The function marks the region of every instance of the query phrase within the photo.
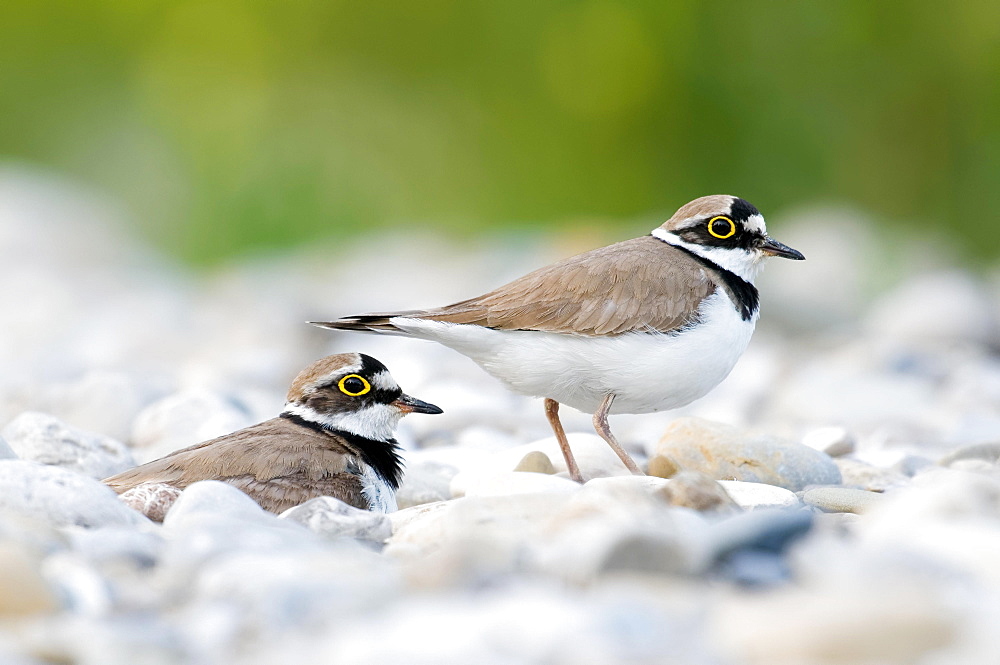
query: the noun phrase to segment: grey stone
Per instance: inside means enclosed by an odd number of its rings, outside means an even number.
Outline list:
[[[50,415],[37,412],[24,412],[3,428],[3,435],[19,458],[73,470],[98,480],[111,476],[135,466],[131,453],[125,445],[104,435],[87,432],[69,426]]]
[[[567,437],[582,476],[587,480],[600,477],[632,475],[604,440],[595,434],[579,432],[568,432]],[[566,472],[566,464],[557,440],[553,436],[496,453],[487,469],[514,469],[517,465],[529,452],[536,451],[544,453],[549,459],[557,473]],[[635,459],[639,457],[634,451],[630,451]],[[641,463],[641,459],[636,460]]]
[[[38,553],[17,543],[2,541],[0,545],[0,589],[4,589],[0,596],[0,618],[8,621],[53,612],[59,607],[59,602],[53,590],[43,577],[41,570],[42,562]]]
[[[451,482],[451,493],[452,497],[473,496],[502,496],[516,494],[552,492],[557,493],[571,493],[579,490],[581,485],[564,477],[539,473],[508,471],[464,471],[456,475]]]
[[[804,510],[770,509],[736,515],[711,526],[710,539],[714,562],[714,572],[742,584],[756,586],[773,584],[785,580],[790,574],[784,555],[789,546],[804,537],[812,528],[814,521],[812,514]]]
[[[202,389],[178,392],[152,403],[138,414],[133,425],[131,441],[136,448],[149,450],[152,455],[158,456],[253,425],[253,418],[247,411],[231,399],[217,392]]]
[[[802,444],[820,451],[832,457],[838,457],[853,453],[857,443],[855,437],[844,427],[824,427],[807,432],[802,439]]]
[[[942,457],[937,463],[943,466],[950,466],[954,463],[961,460],[981,460],[993,464],[1000,463],[1000,442],[986,442],[961,447]]]
[[[151,530],[143,531],[121,526],[108,526],[97,528],[68,527],[64,530],[69,540],[70,548],[75,555],[96,566],[117,572],[119,566],[127,565],[137,570],[152,568],[156,563],[164,546],[164,540],[158,531]]]
[[[834,461],[840,470],[842,477],[841,484],[875,492],[882,492],[906,485],[910,479],[894,469],[877,467],[858,460],[847,458],[839,458]]]
[[[656,453],[670,458],[683,470],[702,472],[716,479],[737,480],[770,484],[796,491],[811,485],[839,484],[841,480],[840,473],[830,456],[806,446],[768,435],[748,435],[734,427],[697,418],[688,417],[676,420],[670,425],[657,445]]]
[[[746,510],[757,510],[773,508],[790,508],[799,507],[801,503],[795,493],[789,490],[769,484],[741,481],[719,480],[718,483],[738,506]]]
[[[305,526],[315,533],[330,537],[346,537],[379,543],[385,542],[392,534],[392,523],[386,514],[356,508],[334,498],[324,496],[311,499],[282,513],[279,517]]]
[[[883,495],[873,491],[843,487],[822,487],[809,489],[802,493],[802,501],[806,504],[817,508],[825,512],[839,512],[861,514],[871,509],[884,499]]]
[[[700,511],[714,511],[736,509],[738,505],[727,492],[720,483],[705,474],[684,471],[669,479],[659,494],[671,505],[689,508]]]
[[[73,525],[91,527],[114,525],[150,525],[149,521],[120,502],[115,492],[100,482],[73,471],[24,460],[0,460],[0,510],[12,512],[53,526],[64,526]]]
[[[264,510],[251,498],[233,486],[219,481],[209,480],[194,483],[187,487],[168,512],[164,520],[162,533],[167,543],[162,559],[162,566],[170,571],[169,575],[174,583],[184,585],[187,578],[208,561],[237,552],[275,552],[285,550],[311,550],[320,547],[323,541],[301,524],[288,520],[283,520]]]
[[[625,536],[613,543],[602,556],[595,570],[595,574],[626,573],[637,573],[651,575],[677,575],[691,572],[690,553],[677,538],[662,534],[644,533],[633,533]]]
[[[396,493],[397,507],[401,509],[451,498],[450,484],[452,479],[458,472],[458,468],[452,465],[432,460],[423,460],[415,462],[408,462],[403,480]]]
[[[873,306],[866,321],[869,330],[877,334],[904,341],[965,342],[972,344],[987,344],[996,339],[997,323],[996,309],[982,285],[969,272],[952,270],[921,273],[899,284],[896,288],[882,296]]]
[[[555,469],[549,457],[543,452],[537,450],[528,452],[518,463],[513,470],[519,472],[530,472],[548,474],[555,474]]]

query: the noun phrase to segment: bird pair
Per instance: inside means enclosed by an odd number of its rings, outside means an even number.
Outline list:
[[[613,435],[606,420],[611,413],[646,413],[680,407],[706,394],[727,376],[748,344],[759,314],[759,294],[753,283],[766,257],[774,256],[802,260],[803,254],[768,237],[764,219],[755,207],[738,197],[715,195],[690,201],[649,235],[593,250],[539,269],[482,296],[434,309],[360,315],[316,324],[330,329],[402,335],[438,342],[469,357],[514,392],[544,398],[545,410],[573,480],[583,481],[557,413],[561,403],[592,414],[595,429],[634,474],[642,472]],[[357,507],[381,511],[392,511],[403,471],[393,430],[406,413],[442,413],[438,407],[404,395],[383,364],[364,354],[341,354],[321,359],[296,376],[281,416],[229,435],[187,448],[104,481],[120,493],[145,482],[162,482],[182,489],[196,480],[219,479],[242,489],[268,510],[278,512],[316,496],[331,495]]]

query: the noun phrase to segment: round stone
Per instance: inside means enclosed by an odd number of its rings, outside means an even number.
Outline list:
[[[696,418],[689,417],[676,420],[669,426],[657,446],[656,454],[668,456],[682,469],[704,473],[716,479],[736,480],[769,484],[796,491],[811,485],[840,484],[841,476],[837,466],[828,455],[798,443],[791,442],[769,435],[749,435],[732,426]]]
[[[530,472],[546,474],[555,474],[555,469],[551,460],[544,452],[534,450],[528,452],[518,463],[513,470],[519,472]]]
[[[125,445],[106,436],[73,428],[50,415],[37,412],[24,412],[3,428],[3,436],[19,458],[76,471],[98,480],[117,474],[135,465],[130,451]]]
[[[382,543],[392,535],[392,525],[386,514],[355,508],[333,497],[321,496],[309,500],[282,513],[280,518],[301,524],[315,533],[332,538],[345,537],[378,543]]]
[[[802,438],[802,444],[833,457],[838,457],[853,453],[856,447],[856,438],[844,427],[824,427],[809,431]]]
[[[739,481],[718,480],[718,483],[739,507],[748,510],[755,510],[771,508],[788,508],[797,507],[802,504],[795,493],[786,489],[768,484]]]
[[[102,483],[79,473],[61,468],[23,460],[0,460],[0,508],[53,526],[70,526],[96,527],[111,525],[149,525],[149,521],[120,502],[115,492]]]
[[[802,501],[806,504],[817,508],[825,512],[837,512],[861,514],[871,509],[885,498],[879,493],[859,489],[840,487],[820,487],[807,490],[801,495]]]
[[[682,472],[671,478],[668,482],[660,491],[660,495],[672,505],[690,508],[699,511],[709,511],[731,509],[738,508],[736,503],[719,482],[704,474],[695,472]]]
[[[23,547],[11,542],[0,542],[0,587],[3,591],[0,595],[0,617],[9,620],[28,616],[54,612],[59,606],[55,595],[43,578],[40,571],[41,562],[37,557]]]

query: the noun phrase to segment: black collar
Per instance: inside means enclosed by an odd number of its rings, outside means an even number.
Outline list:
[[[395,491],[399,487],[403,473],[403,464],[399,452],[399,448],[395,439],[390,439],[386,441],[371,439],[343,430],[335,429],[286,411],[281,413],[280,417],[287,419],[296,424],[326,434],[331,434],[346,440],[348,444],[357,450],[363,461],[367,464]]]
[[[733,272],[683,246],[667,242],[660,238],[656,239],[685,253],[695,259],[714,274],[720,278],[733,303],[743,320],[750,321],[759,308],[759,293],[754,285]]]

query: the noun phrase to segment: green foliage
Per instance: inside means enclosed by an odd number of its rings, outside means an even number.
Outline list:
[[[850,0],[780,0],[771,2],[446,0],[403,2],[336,0],[190,0],[6,0],[0,7],[0,156],[51,166],[121,195],[152,236],[188,259],[204,262],[249,249],[290,243],[393,223],[438,225],[460,234],[513,222],[556,222],[577,216],[656,219],[696,195],[724,192],[745,196],[768,213],[796,203],[826,200],[852,202],[896,224],[931,229],[954,238],[982,256],[1000,254],[1000,97],[1000,3],[978,0],[957,3]]]

